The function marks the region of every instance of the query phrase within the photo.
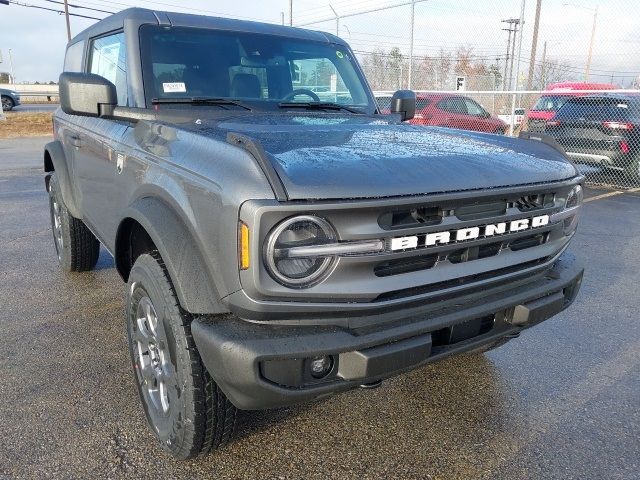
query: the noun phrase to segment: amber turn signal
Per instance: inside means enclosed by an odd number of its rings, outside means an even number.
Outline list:
[[[242,222],[239,222],[239,265],[241,270],[247,270],[250,266],[249,243],[249,229],[247,225]]]

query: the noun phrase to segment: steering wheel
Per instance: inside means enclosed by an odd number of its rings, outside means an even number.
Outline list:
[[[292,101],[298,95],[306,95],[312,98],[315,101],[319,103],[320,99],[316,93],[308,89],[301,88],[303,89],[296,89],[291,92],[285,96],[282,100],[283,102]]]

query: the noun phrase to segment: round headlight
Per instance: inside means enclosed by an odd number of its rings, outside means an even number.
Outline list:
[[[280,223],[270,234],[266,242],[265,255],[265,261],[268,271],[277,281],[286,286],[296,288],[309,287],[322,281],[330,272],[336,260],[336,256],[304,256],[294,255],[295,247],[311,247],[336,242],[337,236],[334,229],[326,220],[313,216],[297,216]]]

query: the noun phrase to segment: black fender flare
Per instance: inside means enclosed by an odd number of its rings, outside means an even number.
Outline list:
[[[129,258],[122,250],[130,219],[140,224],[154,243],[165,265],[182,308],[193,314],[216,314],[229,312],[220,302],[221,296],[217,290],[210,271],[195,240],[187,227],[171,207],[161,200],[153,197],[144,197],[135,201],[124,214],[116,235],[115,256],[116,267],[121,277],[127,282],[130,268],[128,264]]]
[[[46,144],[44,148],[44,171],[47,173],[55,171],[61,191],[64,203],[71,215],[76,218],[82,218],[73,193],[71,180],[67,163],[67,159],[62,145],[60,141],[56,140]],[[49,182],[49,175],[45,180],[45,185],[48,192]]]

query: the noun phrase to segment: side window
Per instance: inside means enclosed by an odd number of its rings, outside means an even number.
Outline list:
[[[438,101],[437,107],[442,110],[448,112],[452,112],[452,107],[450,99],[446,99],[439,102]]]
[[[454,108],[454,113],[463,114],[468,114],[467,109],[465,103],[465,101],[461,98],[453,98],[452,101]]]
[[[118,105],[123,106],[127,105],[128,97],[128,93],[126,67],[126,47],[124,41],[124,32],[99,38],[92,41],[91,45],[90,62],[89,71],[105,78],[116,85],[118,96]]]
[[[462,99],[454,97],[451,98],[448,98],[443,100],[438,103],[438,107],[443,110],[451,113],[462,114],[467,114],[466,108]]]
[[[478,104],[474,101],[470,99],[464,99],[466,106],[467,111],[469,115],[478,116],[484,116],[485,114],[485,110]]]
[[[66,72],[81,72],[83,67],[82,63],[85,43],[84,41],[80,41],[73,44],[68,47],[66,52],[63,71]]]

